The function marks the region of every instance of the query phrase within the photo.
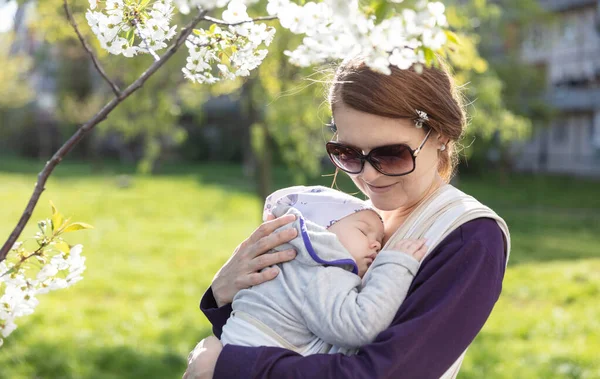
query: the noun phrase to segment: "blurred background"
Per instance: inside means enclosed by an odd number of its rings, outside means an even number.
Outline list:
[[[324,126],[331,117],[325,98],[333,67],[302,69],[289,64],[283,52],[299,43],[299,37],[279,30],[264,64],[247,79],[207,86],[188,84],[180,70],[186,57],[183,50],[81,142],[54,172],[22,238],[33,235],[35,221],[49,217],[51,199],[64,214],[96,226],[94,230],[72,234],[70,241],[83,244],[88,266],[84,280],[72,288],[43,296],[35,314],[17,321],[19,326],[0,349],[0,378],[180,378],[185,369],[186,357],[197,341],[210,333],[210,327],[197,305],[213,276],[235,248],[260,222],[263,197],[279,187],[295,184],[331,184],[333,170],[322,148],[332,133]],[[509,224],[514,242],[502,296],[486,325],[469,350],[459,378],[600,378],[600,83],[600,0],[447,0],[448,21],[460,37],[460,49],[447,56],[468,103],[470,124],[462,142],[461,163],[453,184],[495,209]],[[75,130],[109,101],[113,94],[98,75],[65,18],[61,0],[0,0],[0,236],[7,238],[22,213],[42,166]],[[151,57],[126,58],[111,56],[99,48],[84,18],[87,1],[72,2],[75,18],[111,78],[123,87],[134,80],[152,63]],[[342,190],[357,191],[345,177],[339,179]]]

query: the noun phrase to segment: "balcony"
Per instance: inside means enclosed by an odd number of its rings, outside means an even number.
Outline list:
[[[596,4],[598,0],[540,0],[540,4],[541,4],[543,8],[549,11],[558,12],[573,9],[580,7],[592,5]]]
[[[565,112],[585,112],[592,111],[595,109],[600,109],[600,88],[555,88],[547,93],[546,98],[549,103],[558,110]]]

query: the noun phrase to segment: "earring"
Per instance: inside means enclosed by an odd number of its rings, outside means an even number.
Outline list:
[[[442,144],[439,149],[441,151],[445,151],[446,149],[446,145],[444,144]]]

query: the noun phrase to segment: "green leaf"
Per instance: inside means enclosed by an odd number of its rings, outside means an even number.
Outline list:
[[[209,30],[210,34],[214,34],[217,26],[216,24],[212,24],[209,28]]]
[[[76,222],[69,225],[62,230],[62,233],[66,233],[81,230],[89,229],[93,229],[93,226],[84,223],[78,222]]]
[[[58,213],[53,214],[51,219],[52,227],[52,232],[57,231],[61,228],[64,222],[64,218],[63,217],[60,213],[56,212]]]
[[[429,64],[435,60],[435,56],[434,52],[430,49],[429,48],[425,48],[423,49],[425,58],[427,64]]]
[[[458,36],[453,32],[448,30],[444,30],[445,33],[448,41],[457,45],[460,45],[460,40]]]
[[[52,215],[56,214],[57,213],[58,213],[57,209],[51,200],[50,203],[52,211]]]
[[[70,252],[70,245],[66,243],[67,242],[60,240],[62,241],[56,241],[54,245],[59,250],[66,253]]]
[[[389,3],[386,1],[379,1],[374,4],[375,14],[377,20],[382,20],[386,15],[389,8]]]
[[[200,36],[202,35],[202,31],[198,29],[193,29],[193,33],[196,35]]]

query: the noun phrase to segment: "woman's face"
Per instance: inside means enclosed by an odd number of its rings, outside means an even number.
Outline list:
[[[385,176],[373,168],[367,161],[363,170],[360,174],[350,176],[358,188],[369,197],[376,208],[383,211],[390,211],[415,205],[440,179],[437,172],[438,160],[438,149],[441,144],[436,133],[432,131],[431,135],[416,158],[416,168],[412,173],[402,176]],[[418,148],[426,136],[425,130],[416,128],[412,119],[392,119],[357,111],[343,104],[337,104],[334,110],[334,118],[338,133],[338,142],[356,147],[366,154],[375,147],[402,143],[406,144],[414,150]]]

